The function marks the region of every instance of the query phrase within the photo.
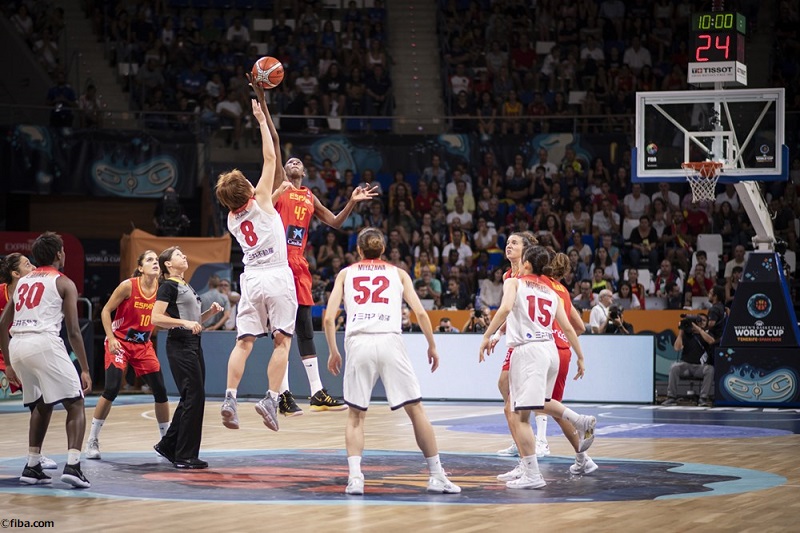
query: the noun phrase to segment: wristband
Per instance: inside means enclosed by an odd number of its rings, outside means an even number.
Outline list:
[[[500,330],[499,329],[489,338],[493,341],[497,342],[500,340],[501,334]]]

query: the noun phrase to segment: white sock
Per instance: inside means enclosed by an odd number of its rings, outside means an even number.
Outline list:
[[[229,388],[227,389],[226,390],[226,396],[230,396],[235,399],[236,399],[237,395],[237,389],[233,388]]]
[[[362,476],[361,469],[361,464],[362,456],[348,456],[349,476],[353,477]]]
[[[318,358],[315,356],[303,360],[303,364],[307,375],[312,396],[323,388],[323,387],[319,373],[318,364]]]
[[[290,390],[289,385],[289,366],[287,362],[286,368],[283,379],[281,383],[280,390],[281,393]]]
[[[31,467],[35,467],[37,465],[41,462],[41,454],[39,448],[29,448],[28,459],[27,466]]]
[[[439,454],[431,457],[425,457],[430,472],[432,475],[437,474],[443,473],[443,469],[441,464]]]
[[[538,415],[535,417],[536,427],[536,440],[546,443],[547,441],[546,433],[547,429],[547,421],[548,417],[545,415]]]
[[[586,459],[587,457],[585,452],[580,452],[576,453],[576,461],[579,463],[583,463]]]
[[[540,474],[538,463],[535,453],[534,455],[523,457],[521,458],[521,462],[524,466],[526,471],[529,475],[534,476]]]
[[[582,416],[568,408],[565,409],[561,416],[563,418],[570,422],[574,427],[579,428],[577,423],[581,418]]]
[[[91,426],[90,430],[89,439],[98,439],[100,431],[105,421],[102,419],[92,418]]]
[[[280,394],[274,391],[270,390],[268,390],[267,393],[271,398],[277,402],[279,398]]]
[[[164,437],[170,425],[170,422],[167,422],[163,423],[158,423],[158,427],[159,431],[161,437]]]
[[[68,454],[67,465],[75,465],[80,463],[80,454],[81,454],[80,450],[74,449],[69,449]]]

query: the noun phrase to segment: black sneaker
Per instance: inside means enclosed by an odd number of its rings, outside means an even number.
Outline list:
[[[159,455],[163,457],[169,461],[174,463],[175,459],[174,452],[166,447],[163,443],[163,441],[159,441],[153,448]]]
[[[332,397],[327,392],[324,388],[315,393],[310,399],[310,409],[317,412],[326,411],[341,411],[347,409],[347,405],[343,402]]]
[[[660,404],[663,406],[674,406],[678,404],[677,400],[676,398],[668,397],[665,401]]]
[[[292,394],[288,389],[279,396],[279,413],[287,417],[300,416],[305,412],[297,405]]]
[[[40,463],[32,467],[26,465],[19,479],[21,483],[30,485],[47,484],[53,483],[51,477],[44,473]]]
[[[188,459],[176,459],[173,464],[178,469],[203,469],[208,468],[208,463],[204,461],[197,458],[190,458]]]
[[[84,475],[81,470],[80,463],[73,465],[66,465],[63,472],[61,479],[62,482],[67,483],[77,488],[89,488],[91,485]]]

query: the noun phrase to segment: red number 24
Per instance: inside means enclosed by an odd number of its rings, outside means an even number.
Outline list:
[[[389,303],[389,299],[385,297],[381,297],[382,292],[389,287],[389,279],[383,276],[379,276],[372,278],[365,276],[353,278],[353,288],[361,294],[355,297],[355,303],[360,304],[367,303],[370,299],[374,303]],[[371,281],[372,286],[377,288],[372,290],[365,284]]]

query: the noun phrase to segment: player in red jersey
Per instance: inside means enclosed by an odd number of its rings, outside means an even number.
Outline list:
[[[102,310],[101,317],[106,336],[105,345],[105,388],[95,408],[86,448],[86,459],[101,459],[99,447],[99,433],[120,390],[126,369],[130,365],[137,376],[141,377],[150,388],[155,401],[155,414],[161,436],[165,434],[169,426],[169,413],[168,398],[160,365],[151,340],[152,331],[151,312],[156,300],[160,270],[157,253],[148,249],[138,257],[136,269],[131,278],[123,281],[115,290]]]
[[[322,385],[314,341],[311,308],[314,304],[311,292],[312,280],[308,264],[304,254],[307,242],[309,226],[313,217],[334,228],[340,228],[348,218],[357,203],[374,198],[378,193],[378,185],[368,188],[355,188],[349,201],[336,216],[302,183],[307,171],[299,158],[290,158],[283,166],[279,136],[269,113],[265,111],[277,158],[272,200],[285,226],[289,264],[294,277],[298,303],[296,319],[296,334],[299,352],[309,381],[310,391],[310,410],[315,411],[337,411],[347,409],[346,404],[330,396]],[[282,392],[279,403],[280,412],[286,416],[302,415],[302,411],[297,405],[289,388],[287,371],[281,388]],[[266,107],[265,100],[259,97],[262,106]],[[253,88],[257,93],[263,89]]]

